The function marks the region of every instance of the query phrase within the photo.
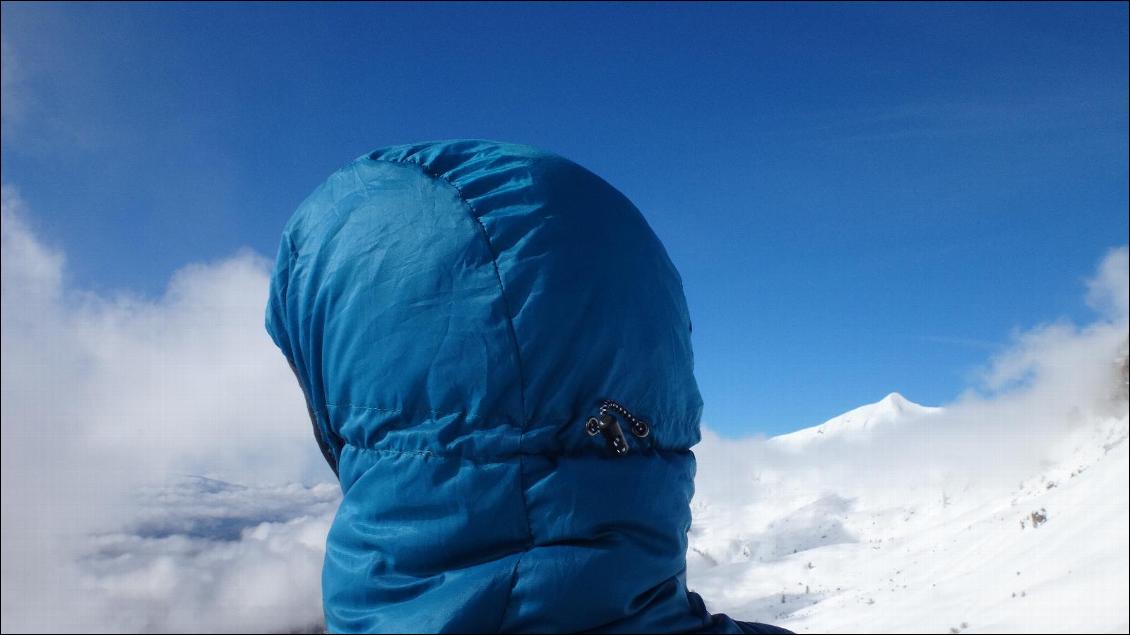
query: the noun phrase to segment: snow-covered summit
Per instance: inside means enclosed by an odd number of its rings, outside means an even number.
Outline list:
[[[833,438],[857,440],[876,429],[903,423],[942,411],[942,408],[924,406],[908,400],[898,392],[893,392],[877,402],[858,407],[828,420],[821,424],[772,438],[769,442],[784,447],[797,447]]]

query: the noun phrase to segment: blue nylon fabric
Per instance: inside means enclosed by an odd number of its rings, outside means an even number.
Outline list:
[[[686,543],[702,403],[693,374],[690,323],[679,275],[639,211],[613,187],[577,164],[527,146],[469,139],[392,147],[364,155],[336,172],[302,203],[284,230],[266,313],[266,329],[295,369],[325,453],[338,472],[344,497],[329,534],[323,576],[325,617],[330,632],[692,632],[747,632],[751,625],[709,614],[685,584]],[[628,436],[631,452],[614,458],[601,437],[588,437],[583,426],[604,398],[617,400],[652,425],[647,439]]]

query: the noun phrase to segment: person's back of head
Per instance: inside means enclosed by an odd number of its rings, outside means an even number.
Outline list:
[[[306,396],[319,444],[340,479],[344,496],[328,539],[323,582],[327,627],[332,631],[614,632],[747,631],[754,626],[711,615],[685,585],[687,536],[702,402],[693,375],[689,319],[679,276],[658,239],[629,200],[597,176],[566,159],[525,146],[482,141],[452,141],[389,148],[365,155],[337,172],[302,204],[286,228],[272,282],[266,327],[293,366]]]

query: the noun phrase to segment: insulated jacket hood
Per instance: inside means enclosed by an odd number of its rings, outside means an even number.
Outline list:
[[[656,236],[630,201],[602,179],[568,160],[527,146],[464,140],[392,147],[366,154],[338,171],[301,204],[285,230],[270,290],[266,327],[293,367],[307,399],[319,446],[339,477],[344,496],[328,538],[323,580],[325,615],[330,631],[537,631],[667,632],[742,628],[723,616],[712,617],[685,584],[685,563],[695,462],[690,449],[698,440],[702,403],[693,374],[689,319],[680,278]]]

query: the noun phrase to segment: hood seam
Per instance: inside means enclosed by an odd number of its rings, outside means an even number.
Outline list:
[[[522,557],[530,551],[535,543],[527,498],[523,444],[528,422],[528,413],[526,401],[525,371],[519,346],[510,303],[506,293],[498,261],[498,256],[490,239],[490,235],[478,211],[465,195],[459,186],[444,173],[435,171],[429,166],[413,158],[406,157],[398,159],[379,157],[374,153],[367,156],[369,160],[400,165],[414,165],[427,176],[452,188],[478,228],[490,256],[499,290],[499,294],[505,310],[507,327],[513,349],[518,372],[521,415],[518,444],[518,463],[519,491],[526,523],[527,538],[525,547],[517,557],[514,567],[509,591],[496,632],[500,630],[505,623],[517,584]]]

